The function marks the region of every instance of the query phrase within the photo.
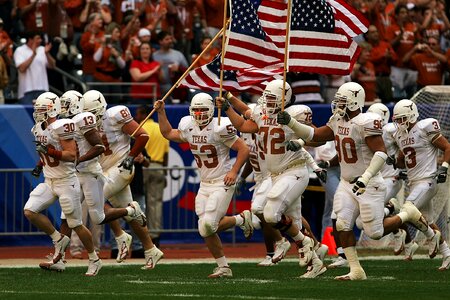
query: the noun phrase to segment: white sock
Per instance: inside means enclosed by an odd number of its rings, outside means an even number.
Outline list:
[[[357,255],[356,248],[355,246],[351,247],[348,247],[343,249],[350,267],[350,272],[355,269],[362,269]]]
[[[337,253],[340,254],[344,254],[344,251],[342,247],[338,247],[337,249]]]
[[[218,266],[219,267],[226,267],[230,266],[228,264],[225,256],[221,256],[223,257],[217,258],[215,259]]]
[[[133,207],[129,206],[126,207],[127,213],[127,215],[130,216],[133,214],[134,214],[135,210]]]
[[[402,221],[402,223],[404,223],[408,221],[408,214],[405,212],[400,212],[396,215],[399,216]]]
[[[144,254],[149,255],[151,255],[156,248],[155,244],[153,247],[144,251]]]
[[[235,225],[235,226],[239,226],[243,225],[244,222],[244,218],[239,214],[234,216],[236,224]]]
[[[96,251],[92,251],[94,252],[88,253],[89,259],[90,260],[91,260],[95,261],[99,259],[99,258]]]
[[[61,236],[61,233],[59,231],[55,230],[50,236],[53,242],[58,242],[56,241],[60,240]]]
[[[439,250],[442,255],[444,258],[448,256],[450,256],[450,250],[447,243],[446,242],[445,240],[444,242],[439,245]]]
[[[305,237],[301,231],[299,231],[299,233],[295,236],[291,238],[296,242],[299,241],[303,241]]]
[[[428,228],[426,232],[424,232],[424,234],[427,238],[428,239],[432,238],[435,234],[434,230],[429,226],[428,227]]]

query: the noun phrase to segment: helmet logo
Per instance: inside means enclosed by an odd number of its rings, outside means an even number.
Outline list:
[[[93,101],[99,101],[97,102],[102,103],[100,97],[100,95],[98,98]]]
[[[362,90],[359,90],[355,91],[349,90],[353,95],[353,97],[357,97],[359,92]]]
[[[404,107],[409,107],[412,112],[413,108],[413,103],[409,104],[411,105],[407,105]]]

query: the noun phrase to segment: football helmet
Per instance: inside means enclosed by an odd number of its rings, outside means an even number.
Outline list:
[[[214,113],[214,105],[212,97],[208,94],[204,93],[198,93],[192,98],[191,103],[189,108],[189,112],[192,117],[199,126],[204,126],[208,124],[212,120]]]
[[[34,107],[33,117],[36,123],[43,122],[47,121],[48,118],[57,118],[61,111],[61,105],[59,97],[55,94],[51,92],[44,92],[37,98],[35,102]]]
[[[102,117],[106,110],[107,104],[103,94],[96,90],[91,90],[86,92],[83,96],[84,100],[84,111],[86,112],[90,112],[96,116],[98,122],[99,121],[100,121]]]
[[[378,114],[382,119],[382,124],[383,126],[387,124],[389,122],[390,116],[390,112],[386,105],[385,105],[381,103],[374,103],[376,104],[372,104],[368,109],[367,112],[370,112]]]
[[[365,100],[365,92],[363,88],[360,84],[353,82],[347,82],[340,86],[340,87],[336,93],[333,101],[332,102],[332,112],[342,117],[346,115],[348,109],[350,111],[362,110]]]
[[[303,124],[310,125],[312,124],[312,110],[308,106],[300,104],[301,105],[293,105],[287,108],[286,109],[285,111],[289,113],[294,119]]]
[[[61,103],[61,111],[60,116],[64,118],[70,118],[84,111],[84,99],[82,94],[74,90],[69,90],[62,95],[60,99]]]
[[[393,113],[393,118],[392,116],[393,121],[399,128],[404,130],[408,130],[410,124],[416,122],[419,116],[418,110],[416,104],[410,100],[406,99],[402,99],[394,106]]]
[[[282,106],[283,88],[283,80],[278,79],[274,80],[267,84],[262,96],[259,101],[263,109],[264,114],[268,115],[272,115],[277,113],[281,110]],[[285,107],[290,103],[292,95],[292,90],[289,84],[286,81],[285,86]]]

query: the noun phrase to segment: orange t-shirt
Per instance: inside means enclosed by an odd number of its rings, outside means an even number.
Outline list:
[[[410,22],[410,23],[405,24],[402,37],[400,40],[399,45],[395,46],[394,49],[398,57],[404,57],[406,53],[414,47],[415,43],[419,38],[418,28],[415,23]],[[391,41],[401,34],[401,30],[398,24],[393,24],[387,28],[385,37],[386,41],[390,42]],[[396,66],[402,67],[402,61],[401,59],[397,61]]]
[[[91,38],[93,33],[89,31],[87,31],[82,34],[80,41],[80,45],[82,50],[83,57],[82,58],[82,69],[84,74],[88,74],[92,75],[94,72],[96,67],[96,63],[93,58],[93,56],[95,52],[96,41],[98,41],[104,34],[103,30],[101,31],[96,34],[95,33],[95,38],[94,42],[91,42]]]
[[[375,69],[373,64],[369,61],[368,60],[365,64],[361,65],[359,71],[356,75],[354,79],[357,82],[363,87],[366,94],[366,101],[371,102],[375,100],[377,96],[376,93],[376,82]]]
[[[372,45],[372,48],[370,52],[370,60],[373,64],[375,69],[376,74],[385,75],[390,74],[390,68],[391,64],[396,62],[398,58],[390,43],[383,41],[379,41],[378,45]],[[385,54],[388,50],[391,54],[391,58],[387,58]]]
[[[412,68],[418,71],[417,84],[421,86],[432,85],[441,85],[442,83],[443,74],[445,70],[445,65],[441,63],[438,59],[432,56],[425,53],[415,53],[411,58],[410,64]]]
[[[27,31],[38,31],[47,32],[48,30],[48,0],[42,0],[36,5],[36,9],[31,10],[22,16],[22,21]],[[17,8],[22,9],[27,5],[31,4],[31,0],[17,0]],[[41,18],[37,18],[38,15]]]

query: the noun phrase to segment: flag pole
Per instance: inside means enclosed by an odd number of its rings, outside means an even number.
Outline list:
[[[291,0],[288,0],[287,12],[286,31],[285,43],[284,56],[284,65],[283,76],[282,97],[282,111],[284,111],[285,103],[285,93],[286,75],[288,67],[289,51],[289,47],[290,37],[289,39],[290,33],[290,23],[291,7],[292,5]]]
[[[223,31],[221,50],[221,65],[220,72],[219,93],[219,98],[223,97],[222,96],[223,80],[223,72],[224,74],[223,66],[224,62],[225,46],[226,32],[226,28],[228,25],[229,19],[227,23],[227,6],[228,0],[224,0],[224,13],[223,22],[222,33]],[[221,109],[221,108],[218,108],[218,124],[220,127]]]
[[[167,98],[180,83],[194,67],[196,64],[200,59],[209,49],[220,36],[221,36],[224,29],[221,29],[206,47],[191,64],[188,68],[183,74],[171,88],[164,96],[164,97],[160,100],[165,101]],[[133,138],[136,133],[143,125],[154,113],[156,110],[153,108],[152,110],[140,124],[138,128],[131,134],[131,138],[132,136]],[[226,24],[228,24],[230,20],[227,20]]]

